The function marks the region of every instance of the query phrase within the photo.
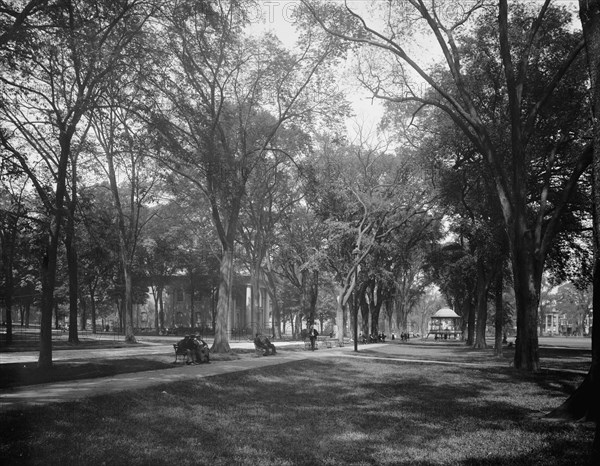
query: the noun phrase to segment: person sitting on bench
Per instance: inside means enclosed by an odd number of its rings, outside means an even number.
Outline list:
[[[263,335],[259,335],[258,332],[254,340],[254,344],[256,349],[265,350],[264,356],[271,354],[276,354],[276,349],[274,345],[270,342],[269,338]]]
[[[192,364],[194,361],[194,356],[193,351],[195,350],[195,346],[191,335],[185,335],[185,337],[176,344],[176,352],[181,354],[182,351],[185,351],[186,359],[185,363],[188,365]]]
[[[197,335],[193,335],[191,338],[194,349],[193,348],[194,363],[210,363],[210,351],[207,343],[203,340]]]

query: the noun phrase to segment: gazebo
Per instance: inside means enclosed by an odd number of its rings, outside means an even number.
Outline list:
[[[461,317],[455,313],[451,308],[443,308],[439,310],[432,316],[427,337],[431,334],[433,334],[437,340],[438,338],[447,340],[450,336],[456,339],[462,332],[460,328],[460,321]]]

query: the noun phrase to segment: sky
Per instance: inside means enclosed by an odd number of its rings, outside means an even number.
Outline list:
[[[269,31],[274,32],[286,47],[294,49],[297,35],[294,25],[294,12],[299,4],[299,0],[258,0],[255,7],[250,10],[249,16],[252,27],[257,33]],[[352,139],[355,132],[356,123],[364,123],[370,126],[375,126],[383,114],[383,109],[381,103],[372,99],[367,91],[360,88],[358,81],[355,85],[351,85],[351,91],[348,92],[347,97],[351,103],[356,116],[347,123],[349,135]]]
[[[253,28],[257,32],[270,31],[274,32],[284,45],[292,49],[294,48],[297,35],[294,26],[294,20],[295,9],[300,5],[300,0],[257,0],[248,14]],[[352,79],[348,79],[350,73],[341,76],[345,87],[350,87],[346,97],[351,103],[356,115],[347,125],[351,137],[357,123],[362,123],[374,127],[383,115],[383,109],[381,101],[372,98],[370,93],[357,82],[353,86]],[[414,54],[420,64],[426,64],[441,59],[441,54],[435,43],[427,43],[427,40],[417,38],[413,42],[416,48]],[[476,0],[439,0],[438,4],[443,5],[440,11],[451,18],[462,11]],[[570,11],[574,13],[574,25],[579,26],[578,9],[578,0],[552,0],[553,5],[566,7]],[[356,10],[372,12],[376,10],[372,6],[378,0],[347,0],[351,7]],[[530,2],[542,5],[543,0],[522,0],[526,2]],[[343,0],[325,0],[331,2],[343,2]],[[396,0],[400,4],[408,0]],[[382,0],[382,5],[388,4]]]

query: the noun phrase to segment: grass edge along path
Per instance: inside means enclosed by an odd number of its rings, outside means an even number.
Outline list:
[[[564,399],[580,382],[581,376],[570,373],[523,374],[506,367],[473,367],[437,365],[389,360],[330,357],[162,385],[156,387],[7,413],[0,427],[0,456],[5,464],[153,464],[270,465],[407,464],[505,464],[574,465],[587,463],[594,429],[585,423],[551,423],[539,418]]]

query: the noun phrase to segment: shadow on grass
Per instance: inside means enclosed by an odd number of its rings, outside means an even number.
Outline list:
[[[7,388],[26,385],[32,385],[53,382],[91,378],[108,377],[124,373],[130,373],[171,368],[175,365],[151,359],[138,358],[125,358],[114,360],[95,360],[91,361],[83,360],[57,361],[53,363],[52,368],[48,370],[38,368],[37,363],[16,363],[0,365],[0,388]]]
[[[565,397],[564,386],[557,383],[542,384],[539,380],[508,369],[481,369],[345,359],[306,361],[204,379],[168,384],[144,390],[94,398],[80,403],[67,403],[9,413],[0,427],[0,455],[7,460],[4,464],[48,464],[48,458],[55,464],[172,464],[249,465],[442,464],[489,465],[536,464],[543,465],[586,464],[593,434],[590,425],[546,423],[533,415],[549,409],[558,397]],[[577,375],[570,374],[563,380],[577,383]]]
[[[123,335],[109,334],[99,334],[94,338],[90,338],[81,336],[78,343],[69,343],[67,333],[61,333],[58,338],[53,332],[52,344],[53,350],[74,349],[120,348],[134,346],[140,343],[125,343]],[[7,344],[6,339],[6,334],[0,334],[0,353],[9,352],[39,351],[40,345],[39,338],[39,334],[29,333],[24,334],[16,334],[11,344]]]
[[[156,354],[144,357],[138,356],[130,358],[109,358],[86,360],[82,359],[62,361],[54,361],[51,370],[39,369],[36,362],[26,363],[12,363],[0,365],[0,388],[12,388],[20,386],[76,380],[109,377],[120,374],[133,373],[181,367],[185,363],[181,357],[175,364],[173,354]],[[233,360],[252,355],[253,351],[240,349],[227,354],[212,355],[211,359],[216,361]]]

